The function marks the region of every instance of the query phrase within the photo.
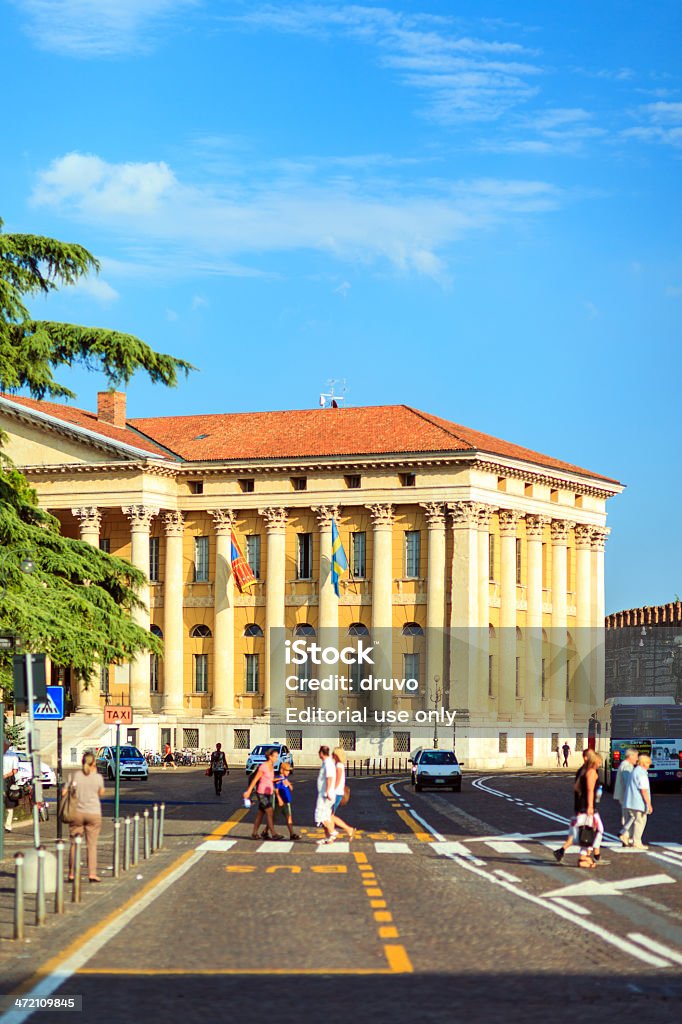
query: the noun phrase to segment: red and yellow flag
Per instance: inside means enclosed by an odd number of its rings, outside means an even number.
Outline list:
[[[231,567],[235,582],[241,594],[246,589],[255,585],[256,579],[251,568],[239,547],[233,531],[231,533]]]

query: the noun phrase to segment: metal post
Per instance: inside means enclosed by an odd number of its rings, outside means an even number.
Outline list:
[[[165,802],[160,803],[159,829],[158,838],[158,847],[163,848],[164,838],[165,814]]]
[[[116,746],[115,769],[115,807],[114,820],[119,821],[120,799],[120,724],[117,724],[116,731]]]
[[[82,836],[78,835],[74,837],[74,863],[73,878],[72,901],[78,903],[81,901],[81,854]]]
[[[140,822],[140,818],[139,813],[135,813],[133,820],[133,840],[132,861],[132,865],[135,866],[139,863],[139,855],[140,851],[139,848],[140,832],[139,828]]]
[[[37,877],[35,915],[35,923],[39,926],[45,924],[46,918],[45,887],[45,864],[46,852],[44,847],[40,846],[37,851]]]
[[[34,691],[32,653],[27,652],[25,656],[26,684],[26,689],[28,720],[26,732],[27,744],[27,751],[31,761],[32,769],[32,776],[31,784],[33,788],[33,821],[34,845],[36,849],[40,849],[40,829],[39,806],[42,802],[42,784],[39,753],[34,749],[34,730],[35,726],[34,713]]]
[[[24,853],[18,852],[14,856],[15,864],[15,889],[14,912],[14,931],[13,935],[14,939],[20,941],[24,939]]]
[[[156,852],[158,848],[158,804],[154,803],[152,810],[152,852]]]
[[[149,812],[146,808],[143,813],[143,854],[146,861],[150,856],[150,845],[149,822]]]
[[[56,780],[57,800],[57,839],[61,841],[63,834],[63,824],[60,812],[61,810],[62,798],[61,794],[63,782],[62,774],[63,768],[62,729],[62,724],[60,720],[57,725],[57,776]]]
[[[62,839],[58,839],[55,846],[56,854],[56,876],[55,899],[54,910],[55,914],[64,914],[64,852],[65,844]]]
[[[123,862],[123,870],[127,872],[130,868],[131,860],[130,856],[131,820],[128,816],[124,821],[124,839]]]
[[[113,877],[117,879],[120,875],[120,824],[121,824],[119,820],[115,820],[113,824]]]

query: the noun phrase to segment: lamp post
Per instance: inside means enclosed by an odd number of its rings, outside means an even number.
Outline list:
[[[434,726],[433,745],[434,749],[438,749],[438,732],[437,727],[438,719],[437,715],[439,706],[442,698],[442,692],[439,688],[440,677],[437,674],[433,677],[435,686],[431,702],[434,703],[434,707],[436,711],[436,715],[434,718]]]

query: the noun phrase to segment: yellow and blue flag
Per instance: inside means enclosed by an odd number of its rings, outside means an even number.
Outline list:
[[[347,559],[336,524],[334,519],[332,519],[331,527],[332,535],[332,546],[331,573],[332,583],[337,597],[340,597],[339,586],[339,577],[340,573],[347,571],[348,567]]]

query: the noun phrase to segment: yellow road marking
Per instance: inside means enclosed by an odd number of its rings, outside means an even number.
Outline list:
[[[362,869],[361,865],[367,864],[367,857],[365,853],[360,852],[356,852],[354,855],[356,862],[360,867],[361,871]]]
[[[409,967],[367,968],[225,968],[204,969],[194,968],[188,970],[177,968],[157,969],[113,968],[109,967],[97,968],[82,968],[75,972],[78,975],[122,976],[210,976],[275,975],[295,976],[304,975],[389,975],[413,970]],[[403,947],[384,947],[384,949],[400,949]]]
[[[384,952],[389,965],[394,973],[413,973],[413,967],[404,946],[396,944],[388,944],[384,946]]]
[[[367,896],[370,897],[383,897],[383,891],[379,888],[371,888],[366,890]]]
[[[207,840],[217,839],[227,834],[248,814],[248,808],[240,808],[233,813],[228,820],[220,824],[207,838]]]
[[[398,929],[394,926],[383,926],[378,929],[379,937],[383,939],[392,939],[399,938],[399,934]]]
[[[375,921],[380,922],[388,923],[393,921],[392,914],[388,911],[380,911],[374,911],[374,917]]]
[[[374,909],[386,908],[387,904],[385,900],[379,899],[370,899],[370,906]]]
[[[256,866],[242,865],[229,865],[225,866],[224,870],[229,873],[247,873],[257,871]]]
[[[284,870],[288,871],[292,873],[301,873],[301,867],[296,865],[271,865],[266,868],[266,873],[274,873],[279,870]]]
[[[346,865],[342,865],[313,865],[311,869],[313,872],[323,874],[327,873],[330,874],[336,874],[347,873],[347,869]]]

